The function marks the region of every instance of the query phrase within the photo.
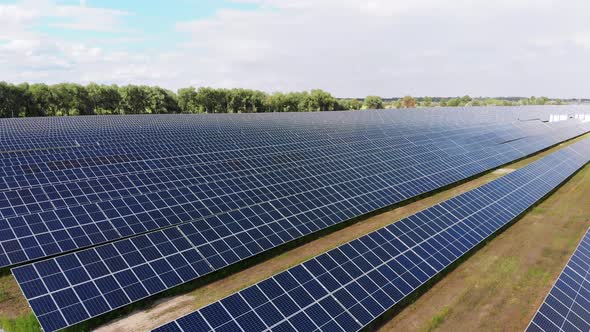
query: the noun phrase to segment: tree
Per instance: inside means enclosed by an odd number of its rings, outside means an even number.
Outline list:
[[[85,88],[88,92],[89,98],[92,104],[92,107],[95,114],[115,114],[121,112],[121,107],[122,98],[119,87],[116,85],[99,85],[95,83],[91,83]]]
[[[57,107],[56,115],[86,115],[93,114],[92,102],[86,89],[86,88],[80,85],[71,83],[63,83],[59,84],[53,85],[50,88],[55,97],[56,109]]]
[[[275,92],[275,93],[268,95],[267,94],[266,101],[265,101],[267,109],[271,112],[284,112],[284,106],[286,101],[286,97],[285,94],[279,92]]]
[[[56,106],[56,98],[49,86],[45,84],[33,84],[29,86],[29,90],[31,94],[31,97],[35,108],[36,116],[55,116],[58,110]]]
[[[432,105],[432,98],[427,96],[425,97],[424,97],[422,102],[422,106],[429,107],[433,106]]]
[[[456,107],[460,105],[461,103],[461,99],[457,98],[452,98],[447,101],[447,106],[452,107]]]
[[[223,89],[216,89],[208,87],[202,87],[197,90],[197,97],[198,103],[202,106],[206,113],[228,113],[228,108],[229,94],[227,90]]]
[[[176,95],[171,91],[158,87],[147,87],[148,100],[146,112],[152,114],[179,113],[180,111]]]
[[[22,94],[20,89],[13,85],[5,82],[0,82],[0,117],[14,117],[19,115],[19,111],[21,107],[22,103]]]
[[[149,106],[149,88],[145,86],[128,85],[120,88],[121,100],[120,107],[123,114],[145,114]]]
[[[265,112],[267,111],[266,104],[266,95],[264,92],[255,90],[251,90],[249,101],[249,105],[250,105],[249,109],[253,112]]]
[[[17,96],[19,103],[15,110],[16,116],[21,117],[29,117],[38,116],[38,111],[34,102],[32,95],[30,91],[30,87],[28,83],[22,83],[15,87]]]
[[[360,110],[362,107],[362,103],[360,100],[356,99],[346,99],[344,100],[340,100],[340,108],[344,110]]]
[[[68,84],[68,90],[72,97],[71,102],[70,108],[72,115],[89,115],[94,114],[93,111],[92,103],[89,97],[88,92],[85,87],[78,84]]]
[[[404,96],[402,100],[402,106],[405,108],[415,108],[416,106],[416,99],[408,95],[406,96]]]
[[[319,89],[313,89],[309,95],[309,105],[310,111],[331,111],[335,109],[336,100],[331,94]]]
[[[546,103],[550,100],[549,99],[548,97],[543,96],[537,99],[537,104],[539,105],[543,105],[548,104]]]
[[[376,96],[367,96],[364,100],[364,108],[369,109],[382,109],[383,107],[383,101],[380,97]]]
[[[285,94],[278,92],[266,97],[266,106],[269,111],[274,112],[289,112],[306,111],[302,108],[306,106],[305,100],[308,94],[299,92],[293,92]]]
[[[531,96],[529,99],[529,104],[531,105],[535,105],[537,104],[537,100],[535,96]]]
[[[182,113],[200,113],[204,111],[200,107],[198,100],[198,96],[197,92],[194,87],[185,88],[179,89],[177,93],[178,105]]]
[[[228,101],[227,112],[236,113],[244,113],[248,111],[249,98],[251,94],[250,90],[242,89],[233,89],[229,91]]]

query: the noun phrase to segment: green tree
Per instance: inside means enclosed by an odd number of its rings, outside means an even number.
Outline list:
[[[120,88],[120,92],[121,98],[120,108],[123,114],[145,114],[149,106],[149,100],[150,96],[149,92],[149,88],[145,86],[128,85]]]
[[[122,98],[119,87],[116,85],[99,85],[95,83],[91,83],[86,86],[93,110],[95,114],[115,114],[121,112],[121,106]]]
[[[340,101],[341,107],[341,109],[348,110],[360,110],[362,107],[362,102],[359,100],[355,98],[353,99],[348,99],[342,100]]]
[[[207,87],[202,87],[197,90],[197,99],[199,104],[204,109],[206,113],[226,113],[228,109],[229,94],[227,90],[223,89],[218,89]]]
[[[432,98],[427,96],[423,98],[422,102],[422,106],[427,107],[431,107],[432,105]]]
[[[310,91],[309,98],[309,106],[311,111],[330,111],[335,110],[336,100],[331,94],[319,89],[315,89]]]
[[[539,105],[543,105],[548,104],[546,103],[550,100],[549,99],[548,97],[543,96],[537,99],[537,104]]]
[[[297,92],[293,92],[285,94],[278,92],[267,96],[266,99],[266,106],[269,111],[274,112],[288,112],[307,111],[299,108],[306,105],[304,100],[308,97],[303,93]]]
[[[29,104],[25,99],[23,87],[16,86],[5,82],[0,82],[0,117],[17,117]]]
[[[529,99],[529,104],[531,105],[535,105],[537,104],[537,100],[535,96],[531,96]]]
[[[383,101],[381,97],[375,96],[367,96],[364,100],[364,108],[369,109],[382,109],[383,107]]]
[[[411,96],[407,95],[402,98],[402,106],[405,108],[415,108],[417,103],[416,100],[416,99]]]
[[[56,115],[86,115],[93,114],[93,107],[88,92],[85,87],[77,84],[69,83],[59,83],[61,84],[52,85],[50,88],[55,97],[57,112],[56,110]]]
[[[173,92],[156,86],[157,87],[147,87],[148,101],[146,112],[152,114],[180,113],[180,109],[176,95]]]
[[[455,107],[460,106],[462,100],[458,98],[452,98],[447,101],[447,106],[451,107]]]
[[[177,95],[178,101],[178,105],[182,113],[199,113],[203,112],[199,104],[198,96],[197,92],[193,86],[188,88],[183,88],[178,90]]]
[[[44,84],[31,84],[29,88],[36,112],[36,116],[55,116],[58,110],[56,104],[56,98],[51,89],[48,85]]]

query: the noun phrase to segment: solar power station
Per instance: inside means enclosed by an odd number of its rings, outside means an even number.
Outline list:
[[[587,108],[570,106],[455,109],[425,109],[408,112],[394,110],[345,112],[194,115],[106,116],[7,119],[0,121],[0,266],[10,268],[45,331],[59,330],[193,280],[299,238],[469,178],[590,131],[590,124],[578,115],[590,112]]]
[[[436,205],[325,253],[155,330],[159,332],[202,331],[216,330],[221,331],[358,331],[388,310],[430,279],[519,215],[565,180],[590,160],[590,139],[586,139],[516,171],[475,189]]]
[[[590,230],[588,230],[580,243],[536,314],[527,329],[528,332],[539,331],[551,332],[552,331],[590,331]]]

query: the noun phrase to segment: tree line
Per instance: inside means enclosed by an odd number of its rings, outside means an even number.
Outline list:
[[[180,89],[176,92],[155,86],[133,85],[122,86],[112,85],[102,85],[91,83],[85,86],[72,83],[62,83],[53,85],[24,83],[16,85],[0,81],[0,117],[64,116],[69,115],[136,114],[197,113],[240,113],[263,112],[303,112],[345,110],[447,106],[512,105],[521,104],[537,104],[554,102],[545,97],[538,98],[532,97],[518,103],[511,101],[491,99],[473,99],[469,96],[446,99],[425,97],[419,98],[408,96],[386,102],[379,96],[368,96],[363,99],[337,99],[329,93],[319,89],[309,91],[284,93],[279,92],[270,94],[258,90],[242,89],[221,89],[206,87],[197,88],[192,87]]]

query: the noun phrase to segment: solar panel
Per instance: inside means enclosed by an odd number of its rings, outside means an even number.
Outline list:
[[[590,230],[588,230],[584,236],[547,296],[530,323],[526,331],[543,331],[547,332],[556,331],[590,331]]]
[[[67,316],[69,325],[190,280],[310,233],[483,172],[588,131],[590,124],[573,121],[549,124],[537,122],[514,122],[516,112],[483,111],[465,114],[437,110],[413,113],[390,111],[311,114],[220,116],[95,117],[0,122],[0,142],[9,142],[0,156],[0,221],[0,266],[6,266],[119,240],[110,244],[53,259],[36,270],[37,278],[51,281],[26,296],[38,297],[42,294],[68,294],[84,278],[95,283],[117,272],[120,278],[131,278],[129,272],[141,264],[163,276],[157,282],[148,271],[140,271],[142,286],[127,287],[126,282],[105,280],[100,292],[123,286],[121,291],[102,295],[108,305],[76,299],[85,306],[71,306],[87,313]],[[27,150],[24,141],[32,147],[44,140],[57,143],[51,148]],[[68,141],[76,143],[68,147],[57,146]],[[31,285],[41,283],[25,278]],[[82,279],[72,280],[73,273]]]
[[[189,154],[197,145],[181,149],[178,156],[166,145],[165,153],[145,152],[116,151],[122,153],[101,158],[45,162],[33,165],[5,167],[5,175],[0,182],[0,212],[4,220],[0,225],[3,235],[0,239],[0,266],[12,265],[107,242],[214,215],[258,205],[272,197],[287,199],[294,192],[307,193],[304,198],[339,200],[326,195],[326,189],[340,196],[341,191],[334,188],[334,184],[346,185],[349,192],[355,195],[386,195],[384,202],[371,203],[366,212],[418,195],[497,166],[558,142],[552,135],[559,131],[550,131],[541,136],[532,135],[518,141],[503,142],[506,138],[536,133],[533,129],[522,130],[503,126],[496,131],[487,129],[488,138],[476,139],[472,134],[482,132],[482,127],[435,131],[446,138],[434,136],[437,142],[423,134],[405,137],[382,135],[370,141],[364,135],[355,135],[354,139],[324,138],[324,146],[306,141],[279,147],[253,148],[254,154],[247,153],[245,149]],[[481,163],[470,154],[487,154]],[[577,128],[568,134],[575,135],[587,129]]]
[[[590,139],[586,139],[498,179],[345,244],[154,330],[160,332],[179,331],[261,331],[265,330],[290,331],[359,331],[498,230],[502,228],[587,163],[590,158]]]

